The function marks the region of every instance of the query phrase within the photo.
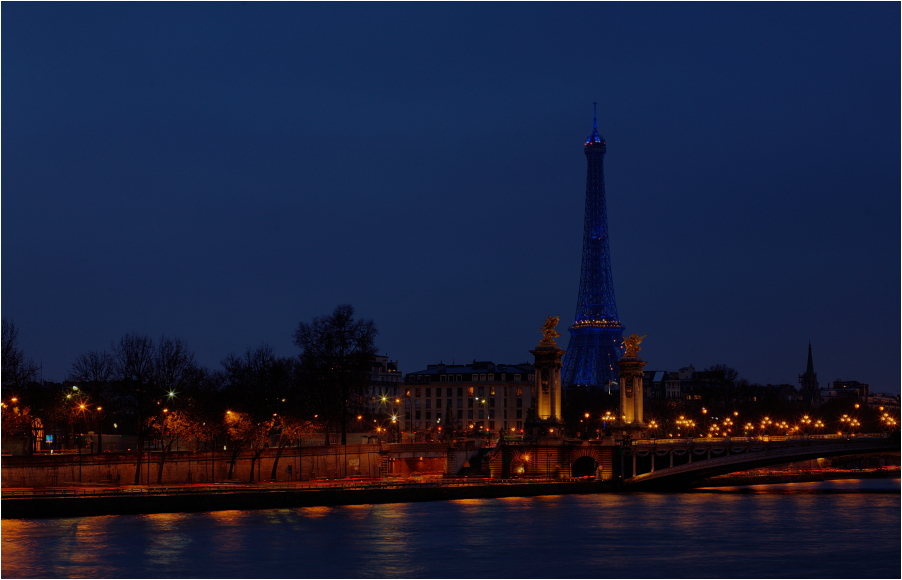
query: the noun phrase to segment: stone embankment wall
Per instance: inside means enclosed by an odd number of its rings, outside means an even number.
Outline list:
[[[210,511],[219,510],[287,508],[449,500],[486,498],[523,497],[580,493],[597,493],[616,490],[616,486],[611,482],[583,481],[579,482],[554,482],[526,484],[443,486],[428,483],[421,486],[357,490],[326,488],[309,491],[266,491],[242,493],[154,494],[126,494],[102,497],[44,497],[4,499],[2,518],[19,518],[69,517],[103,515]]]
[[[162,453],[149,451],[143,454],[140,484],[166,484],[261,481],[305,481],[313,479],[351,477],[374,478],[395,475],[402,477],[419,474],[444,474],[448,467],[447,450],[436,444],[342,445],[302,448],[286,448],[279,459],[274,478],[272,469],[278,454],[277,449],[266,449],[255,463],[251,474],[252,453],[244,450],[237,458],[230,479],[228,475],[232,454],[228,450],[202,453],[170,452],[162,463],[162,478],[159,482]],[[16,456],[2,458],[2,487],[45,487],[84,484],[134,484],[137,453],[105,454]],[[291,474],[285,470],[290,466]]]

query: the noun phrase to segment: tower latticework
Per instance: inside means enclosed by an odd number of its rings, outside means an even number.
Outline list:
[[[619,320],[616,308],[612,278],[606,208],[603,161],[606,150],[606,141],[597,132],[597,112],[593,121],[593,131],[584,144],[584,150],[587,160],[587,176],[582,264],[575,320],[569,329],[571,336],[568,348],[563,360],[563,373],[562,382],[565,387],[607,388],[618,383],[619,371],[616,364],[623,354],[623,326]]]

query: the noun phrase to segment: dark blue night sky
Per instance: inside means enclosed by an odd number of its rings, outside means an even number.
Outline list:
[[[104,348],[127,332],[182,337],[211,368],[226,355],[267,341],[283,356],[297,353],[290,337],[297,324],[349,302],[380,327],[378,346],[408,372],[442,361],[528,362],[546,315],[561,315],[562,347],[575,310],[580,267],[585,171],[582,143],[591,130],[593,100],[599,102],[599,129],[609,144],[605,163],[613,274],[619,313],[628,333],[648,334],[641,354],[655,371],[726,363],[753,382],[794,383],[804,368],[810,339],[819,380],[850,379],[870,383],[873,391],[900,391],[900,4],[896,3],[371,3],[2,3],[2,316],[17,323],[24,352],[43,363],[44,379],[62,381],[77,353]]]

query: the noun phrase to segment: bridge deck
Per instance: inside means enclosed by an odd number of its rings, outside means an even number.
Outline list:
[[[899,452],[899,437],[886,434],[865,434],[853,436],[830,435],[826,436],[751,438],[710,438],[687,440],[634,440],[629,448],[624,450],[626,456],[639,457],[671,455],[688,456],[688,462],[656,470],[652,460],[652,471],[636,475],[624,480],[625,485],[634,489],[648,488],[667,489],[687,486],[692,482],[718,475],[795,461],[860,453],[889,452]]]

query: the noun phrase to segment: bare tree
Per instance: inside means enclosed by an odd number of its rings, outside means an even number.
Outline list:
[[[154,377],[154,362],[155,352],[153,340],[146,335],[126,334],[112,349],[116,376],[122,389],[120,396],[125,404],[135,416],[138,442],[137,447],[137,457],[134,482],[136,485],[140,484],[144,447],[146,417],[149,415]]]
[[[304,433],[310,430],[312,426],[310,422],[294,416],[284,415],[280,415],[274,423],[274,430],[278,431],[279,437],[276,455],[274,459],[271,471],[270,479],[275,480],[277,477],[277,471],[279,462],[285,448],[293,441],[299,442]]]
[[[23,388],[30,382],[36,380],[39,368],[32,359],[26,357],[18,345],[18,327],[13,323],[2,318],[2,383],[4,387]]]
[[[98,452],[102,452],[102,431],[103,421],[110,413],[118,402],[113,395],[111,382],[115,372],[115,362],[113,358],[108,352],[92,350],[77,356],[70,369],[69,379],[80,384],[82,389],[89,394],[91,405],[91,413],[97,423],[98,431]]]
[[[161,441],[161,449],[158,466],[157,483],[162,485],[162,479],[165,462],[173,448],[177,446],[179,440],[202,434],[202,428],[195,418],[188,412],[163,408],[161,412],[147,419],[147,433]]]
[[[228,446],[231,452],[229,469],[227,479],[233,478],[234,469],[237,459],[243,450],[250,448],[254,453],[251,466],[249,480],[254,481],[254,463],[259,457],[260,451],[265,445],[272,427],[271,421],[256,422],[250,414],[228,410],[225,417],[225,431],[228,438]]]
[[[197,366],[194,355],[189,349],[186,343],[178,338],[173,339],[164,337],[159,340],[155,353],[154,362],[155,385],[170,396],[174,396],[181,390],[189,387],[196,374]]]
[[[340,425],[342,446],[347,444],[347,427],[361,405],[364,397],[369,364],[376,352],[375,339],[378,332],[373,320],[354,320],[354,308],[349,305],[339,305],[330,316],[315,317],[311,323],[300,322],[294,336],[294,342],[300,349],[300,360],[304,374],[321,413]]]
[[[279,414],[287,408],[286,402],[291,398],[293,361],[275,356],[272,348],[265,344],[256,349],[248,348],[242,357],[231,354],[222,361],[226,378],[225,399],[230,407],[225,418],[232,445],[240,447],[233,450],[233,463],[241,449],[248,448],[252,451],[250,480],[254,478],[253,470],[270,441],[270,435],[279,424]]]

